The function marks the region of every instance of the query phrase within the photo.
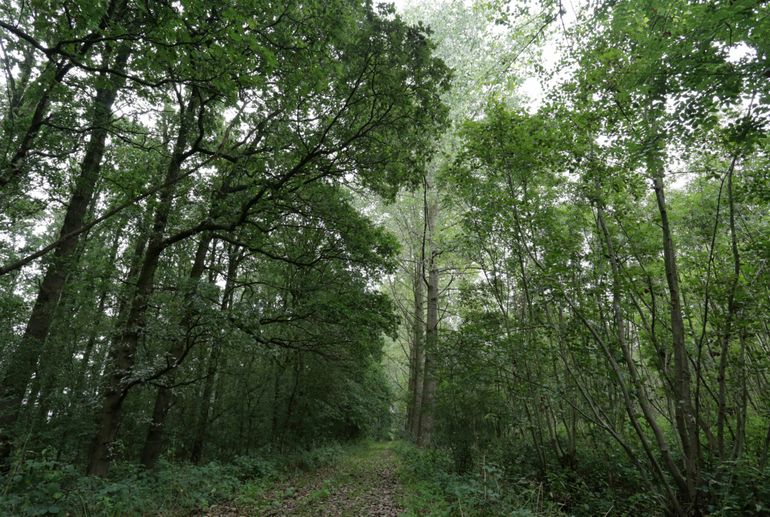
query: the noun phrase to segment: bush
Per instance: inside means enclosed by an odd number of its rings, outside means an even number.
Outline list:
[[[452,455],[436,449],[418,449],[402,442],[395,448],[403,460],[403,471],[401,475],[406,486],[410,488],[409,505],[420,515],[430,515],[434,516],[455,515],[481,516],[486,515],[507,515],[521,517],[538,516],[555,516],[562,515],[557,505],[544,502],[541,491],[542,485],[525,481],[515,482],[505,477],[505,471],[498,465],[487,462],[471,472],[460,474],[453,472],[454,463]]]
[[[116,516],[139,515],[186,515],[224,501],[254,498],[269,484],[287,470],[312,470],[334,463],[344,451],[341,445],[331,444],[307,450],[297,450],[278,456],[241,456],[226,465],[214,462],[204,465],[159,461],[155,469],[148,471],[136,464],[118,463],[113,466],[109,478],[99,478],[82,475],[73,465],[53,460],[51,452],[43,451],[39,456],[17,463],[8,475],[0,478],[0,515],[28,516],[51,515],[105,515]]]
[[[770,514],[770,468],[760,469],[755,466],[745,462],[724,462],[716,472],[704,473],[705,482],[704,489],[710,500],[708,511],[714,515],[727,516],[757,516]]]
[[[71,465],[59,463],[45,457],[45,450],[41,458],[27,459],[16,465],[4,478],[0,478],[2,489],[0,493],[0,512],[31,516],[65,514],[72,502],[70,498],[70,489],[76,485],[79,475]]]
[[[237,478],[243,481],[258,478],[265,478],[272,479],[279,473],[279,467],[274,460],[272,460],[257,456],[240,456],[235,458],[231,464]]]
[[[343,454],[343,447],[335,443],[325,445],[308,449],[302,449],[293,451],[287,454],[284,459],[284,464],[286,468],[308,471],[317,469],[331,464]]]
[[[83,476],[73,466],[42,457],[23,461],[3,479],[0,495],[0,514],[25,516],[46,515],[173,515],[186,514],[234,497],[245,480],[273,475],[276,471],[275,464],[260,458],[239,458],[229,466],[215,463],[199,466],[161,461],[153,471],[146,471],[139,466],[131,464],[116,464],[108,479]]]

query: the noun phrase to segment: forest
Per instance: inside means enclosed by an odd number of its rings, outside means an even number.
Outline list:
[[[770,4],[763,0],[313,0],[2,0],[0,11],[0,515],[327,516],[770,516]]]

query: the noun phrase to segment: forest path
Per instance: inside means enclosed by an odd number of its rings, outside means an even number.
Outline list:
[[[350,517],[365,516],[394,517],[402,514],[404,509],[400,502],[403,498],[403,489],[397,475],[399,458],[392,448],[392,444],[379,442],[363,444],[349,449],[335,464],[311,472],[299,473],[289,477],[251,497],[246,505],[236,503],[212,507],[205,515],[212,517],[259,516],[319,516]]]

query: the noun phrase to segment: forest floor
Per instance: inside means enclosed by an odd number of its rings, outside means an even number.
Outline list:
[[[211,517],[260,516],[370,516],[389,517],[403,514],[404,488],[398,478],[399,458],[393,448],[393,444],[388,442],[362,444],[348,449],[334,464],[309,472],[298,472],[271,485],[246,487],[234,502],[212,506],[204,515]]]

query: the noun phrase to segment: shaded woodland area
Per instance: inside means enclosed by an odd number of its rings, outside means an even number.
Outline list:
[[[770,9],[764,0],[601,0],[576,3],[442,0],[389,5],[357,0],[265,1],[7,0],[0,7],[0,510],[10,515],[185,515],[220,507],[260,516],[292,471],[337,464],[364,480],[387,476],[387,512],[409,515],[766,515],[770,510],[770,73]],[[399,440],[384,448],[344,449],[363,440]]]

